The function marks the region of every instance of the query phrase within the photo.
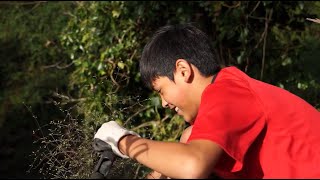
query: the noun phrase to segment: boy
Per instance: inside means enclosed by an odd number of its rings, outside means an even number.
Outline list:
[[[132,158],[167,177],[174,178],[207,178],[213,172],[220,177],[225,178],[320,178],[319,166],[320,162],[320,112],[305,101],[283,89],[251,78],[234,66],[221,68],[217,61],[209,39],[202,31],[189,24],[184,25],[166,26],[159,29],[145,47],[143,51],[140,66],[141,77],[147,86],[159,92],[162,100],[162,106],[174,110],[193,126],[191,134],[186,143],[155,141],[139,137],[136,133],[125,129],[113,121],[104,123],[96,133],[94,138],[99,138],[110,144],[115,153],[124,158]]]

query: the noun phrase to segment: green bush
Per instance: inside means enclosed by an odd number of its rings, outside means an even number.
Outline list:
[[[53,118],[46,137],[41,138],[43,146],[34,155],[43,154],[37,158],[33,166],[39,165],[45,177],[60,178],[86,178],[91,172],[98,157],[93,151],[91,144],[94,133],[102,123],[113,120],[137,132],[142,136],[157,140],[177,141],[186,125],[182,119],[168,110],[162,108],[160,99],[156,93],[143,87],[138,70],[138,65],[143,47],[157,28],[167,24],[194,22],[209,35],[221,62],[226,65],[235,65],[253,77],[286,89],[300,96],[314,106],[320,109],[320,73],[320,65],[318,61],[320,46],[320,25],[307,21],[306,18],[320,17],[319,2],[236,1],[158,1],[109,1],[105,2],[95,1],[89,2],[79,1],[75,2],[50,2],[42,4],[39,11],[48,13],[39,18],[34,11],[33,19],[26,19],[22,28],[9,32],[2,28],[1,39],[11,40],[18,36],[16,45],[24,41],[21,53],[13,54],[15,46],[7,55],[15,63],[4,70],[2,78],[9,82],[15,82],[28,77],[39,78],[25,87],[25,93],[29,94],[36,89],[34,83],[46,86],[50,93],[37,94],[38,99],[34,102],[40,102],[45,96],[60,109],[65,118]],[[116,178],[126,177],[142,178],[150,170],[132,161],[118,161],[112,176]],[[62,72],[50,76],[50,71],[42,70],[43,75],[39,76],[40,67],[49,64],[63,64],[69,67]],[[32,70],[28,76],[23,75],[24,71],[13,73],[20,56],[30,58],[20,68]],[[57,20],[58,28],[48,28],[48,21]],[[2,99],[6,98],[10,85],[0,93]],[[39,51],[45,42],[49,43],[48,51]],[[17,11],[11,11],[12,16],[24,17]],[[35,22],[39,25],[30,27],[28,23]],[[50,77],[61,79],[64,81],[53,81]],[[32,27],[37,30],[22,31]],[[25,98],[18,96],[16,102]],[[33,6],[25,8],[31,10]],[[122,171],[129,168],[131,171]],[[35,32],[48,32],[43,34]]]

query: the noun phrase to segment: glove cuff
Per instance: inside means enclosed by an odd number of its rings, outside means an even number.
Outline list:
[[[123,137],[127,135],[135,135],[139,137],[140,137],[138,134],[132,131],[126,129],[119,125],[114,121],[109,121],[111,122],[104,123],[99,129],[95,135],[94,138],[98,138],[107,143],[110,144],[111,147],[113,152],[117,155],[123,158],[129,158],[129,157],[121,153],[118,147],[119,140]]]

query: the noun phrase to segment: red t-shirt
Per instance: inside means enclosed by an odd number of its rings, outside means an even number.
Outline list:
[[[297,96],[283,89],[251,78],[235,67],[226,67],[221,70],[213,83],[208,86],[203,92],[200,107],[190,136],[188,141],[199,139],[205,139],[210,140],[220,145],[225,152],[213,170],[219,176],[223,178],[320,178],[320,112],[305,101]]]

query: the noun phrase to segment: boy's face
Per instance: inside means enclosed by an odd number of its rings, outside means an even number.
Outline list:
[[[162,106],[165,108],[169,108],[175,111],[179,115],[183,117],[186,122],[192,124],[197,114],[199,105],[199,99],[194,90],[194,86],[189,81],[190,75],[191,69],[190,71],[191,66],[187,63],[183,63],[177,64],[176,72],[174,74],[174,81],[170,80],[168,77],[164,76],[159,77],[153,81],[153,89],[158,92],[161,98],[162,102]]]
[[[182,87],[180,86],[176,83],[172,81],[167,77],[158,77],[153,83],[154,90],[158,92],[161,98],[162,102],[162,106],[165,108],[169,108],[175,111],[179,115],[183,117],[185,121],[193,125],[193,121],[197,113],[197,108],[191,105],[188,100],[188,96],[183,86]]]

